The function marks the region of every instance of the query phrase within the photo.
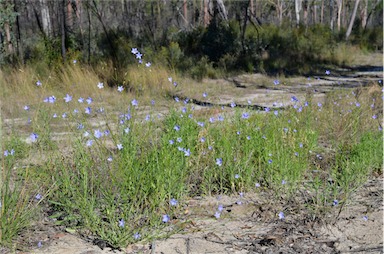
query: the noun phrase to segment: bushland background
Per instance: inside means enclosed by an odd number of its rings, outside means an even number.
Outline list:
[[[41,73],[46,66],[55,68],[66,62],[78,61],[88,65],[101,67],[97,73],[111,85],[123,84],[125,68],[137,62],[131,56],[131,47],[139,48],[146,58],[171,69],[198,79],[205,77],[216,77],[241,72],[264,72],[270,74],[310,74],[325,65],[347,65],[351,52],[382,50],[382,38],[383,2],[379,0],[241,0],[235,1],[213,0],[178,0],[146,1],[112,0],[108,1],[92,0],[38,0],[34,1],[20,0],[0,0],[0,66],[24,64],[39,66]]]

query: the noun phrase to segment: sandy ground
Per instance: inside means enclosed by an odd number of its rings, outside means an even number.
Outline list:
[[[29,240],[44,239],[42,247],[38,248],[36,241],[34,249],[25,253],[48,254],[52,253],[63,254],[68,253],[81,254],[130,253],[176,253],[240,253],[383,253],[383,175],[371,179],[352,196],[349,202],[340,210],[337,206],[330,208],[330,212],[321,220],[312,218],[305,209],[297,210],[289,203],[271,203],[269,197],[261,193],[248,193],[242,198],[234,196],[210,197],[189,200],[185,208],[188,212],[184,217],[176,218],[181,221],[189,221],[184,229],[166,239],[157,240],[149,243],[138,243],[119,250],[113,250],[107,247],[101,250],[102,244],[96,245],[77,235],[44,226]],[[214,214],[218,204],[222,204],[224,209],[220,218],[216,219]],[[277,215],[280,210],[286,211],[284,220],[280,220]],[[172,230],[171,226],[164,230]]]

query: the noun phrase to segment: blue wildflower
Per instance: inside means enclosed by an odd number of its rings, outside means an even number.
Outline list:
[[[249,114],[245,112],[245,113],[242,114],[242,118],[244,119],[248,119],[249,118]]]
[[[122,150],[123,149],[123,145],[121,144],[117,144],[117,148],[118,150]]]
[[[94,134],[95,138],[100,139],[103,135],[103,133],[98,129],[97,128],[94,132]]]
[[[133,237],[134,237],[135,240],[137,240],[141,238],[141,235],[140,234],[136,232]]]
[[[52,103],[51,104],[55,103],[56,99],[56,97],[52,95],[53,96],[48,97],[48,103]]]
[[[162,222],[166,223],[169,222],[170,218],[169,215],[165,214],[167,215],[163,215],[162,218]]]
[[[170,205],[172,206],[176,206],[178,203],[178,201],[174,198],[173,197],[170,201]]]
[[[92,140],[88,140],[86,143],[87,148],[88,147],[92,146],[94,141]]]
[[[216,165],[221,166],[222,166],[222,162],[223,162],[222,158],[217,158],[216,161]]]
[[[92,111],[90,107],[86,107],[88,108],[85,108],[85,114],[91,114],[91,110]]]
[[[135,99],[134,98],[131,102],[132,106],[136,106],[134,107],[138,106],[138,101]]]
[[[67,95],[64,97],[65,102],[68,103],[68,102],[72,101],[72,96],[68,95],[70,94],[65,94]]]
[[[124,219],[120,219],[118,222],[118,226],[123,228],[124,226],[125,228],[125,223]]]
[[[102,82],[98,82],[97,88],[98,86],[99,89],[103,89],[104,88],[104,84]]]
[[[285,216],[283,212],[279,212],[278,216],[280,220],[286,219],[285,218]]]
[[[197,123],[200,127],[204,127],[204,122],[197,122]]]
[[[296,96],[292,96],[291,99],[292,102],[298,102],[299,101],[297,97]]]
[[[186,157],[189,157],[191,154],[190,149],[184,149],[184,153]]]
[[[38,138],[38,134],[34,133],[33,132],[30,136],[31,142],[36,142]]]
[[[94,101],[93,100],[91,97],[88,97],[86,100],[87,103],[90,104]]]
[[[38,201],[40,201],[42,199],[42,195],[39,193],[35,195],[35,199]]]
[[[139,53],[138,49],[136,48],[132,48],[131,51],[131,53],[137,55],[135,54]]]

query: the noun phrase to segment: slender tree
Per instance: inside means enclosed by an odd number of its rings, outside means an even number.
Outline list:
[[[337,27],[338,31],[340,31],[341,25],[342,8],[343,6],[343,0],[337,0]]]
[[[346,34],[346,39],[348,40],[349,37],[352,31],[353,26],[355,19],[356,15],[360,0],[356,0],[355,3],[353,11],[351,17],[348,28]]]
[[[299,26],[300,22],[300,14],[302,6],[302,0],[295,0],[295,8],[296,22],[296,26]]]

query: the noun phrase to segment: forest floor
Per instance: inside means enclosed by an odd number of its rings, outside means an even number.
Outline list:
[[[29,250],[21,253],[47,254],[52,253],[94,254],[111,253],[265,253],[383,253],[383,175],[372,176],[366,184],[354,192],[347,203],[339,207],[334,207],[322,218],[313,218],[296,208],[294,204],[305,199],[305,193],[289,203],[272,203],[272,198],[264,193],[246,193],[239,204],[239,196],[195,197],[186,202],[185,213],[188,222],[183,230],[172,235],[169,238],[137,243],[118,250],[112,250],[102,241],[97,241],[66,230],[62,227],[56,226],[48,217],[44,217],[18,240],[24,242]],[[329,76],[313,77],[287,77],[280,81],[280,85],[265,86],[258,83],[266,76],[259,74],[248,74],[228,79],[204,80],[198,85],[190,85],[186,89],[178,91],[175,96],[194,98],[206,91],[210,96],[208,101],[193,100],[197,109],[204,109],[213,105],[227,105],[233,101],[240,105],[247,105],[247,101],[257,102],[256,107],[278,107],[275,102],[282,102],[285,106],[291,104],[291,95],[303,99],[309,91],[314,92],[314,100],[323,101],[327,93],[336,89],[353,89],[367,85],[373,81],[383,80],[382,53],[361,60],[354,68],[334,70]],[[220,219],[216,219],[213,215],[219,201],[225,207]],[[292,211],[284,220],[277,219],[276,214],[283,209]],[[37,247],[38,240],[43,243],[41,247]],[[56,138],[64,138],[59,132]]]

